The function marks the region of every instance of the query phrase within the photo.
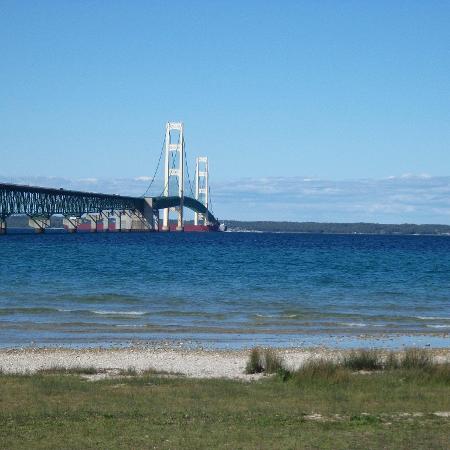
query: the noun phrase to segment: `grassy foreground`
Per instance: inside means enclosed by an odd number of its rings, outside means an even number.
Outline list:
[[[449,446],[450,418],[441,413],[450,411],[450,379],[425,369],[400,369],[356,375],[346,368],[331,375],[319,370],[313,377],[306,373],[285,379],[281,374],[251,382],[224,380],[203,380],[163,377],[151,373],[140,376],[126,376],[98,381],[88,381],[79,374],[53,373],[20,376],[0,374],[0,446],[7,449],[42,448],[49,449],[123,448],[192,449],[204,448],[261,449],[283,448],[378,449],[443,449]]]

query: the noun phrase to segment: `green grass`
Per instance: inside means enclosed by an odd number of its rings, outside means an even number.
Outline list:
[[[450,418],[435,416],[433,412],[450,411],[450,366],[405,367],[373,372],[368,375],[358,374],[348,368],[322,360],[309,361],[303,369],[284,377],[280,375],[251,382],[224,380],[197,380],[148,374],[90,382],[75,374],[59,373],[28,375],[0,375],[0,448],[11,449],[129,449],[155,448],[160,449],[284,449],[309,448],[332,449],[447,449],[450,432]]]

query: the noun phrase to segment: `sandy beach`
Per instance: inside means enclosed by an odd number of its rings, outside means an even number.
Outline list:
[[[95,368],[105,376],[113,375],[120,370],[132,369],[138,371],[152,370],[182,375],[194,378],[211,378],[252,379],[256,376],[244,374],[249,350],[230,351],[140,348],[114,349],[99,349],[13,349],[0,351],[0,371],[7,373],[32,373],[42,370],[60,368]],[[321,348],[319,349],[278,349],[277,351],[288,367],[294,369],[300,367],[308,358],[327,358],[336,359],[346,351]],[[450,361],[450,349],[430,349],[429,351],[437,362],[443,362]]]

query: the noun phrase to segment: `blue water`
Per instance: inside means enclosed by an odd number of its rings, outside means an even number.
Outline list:
[[[450,342],[450,236],[410,236],[324,235],[243,233],[140,233],[118,234],[0,235],[0,347],[44,346],[101,346],[162,343],[238,348],[261,344],[285,346],[324,345],[345,347],[359,345],[399,346],[409,344],[447,346]]]

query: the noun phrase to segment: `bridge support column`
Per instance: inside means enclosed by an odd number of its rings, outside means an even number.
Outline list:
[[[208,209],[209,203],[209,178],[208,157],[197,157],[196,160],[195,190],[195,198],[199,201],[205,205],[206,209]],[[208,218],[207,214],[202,214],[195,211],[194,220],[194,225],[199,225],[199,221],[203,219],[204,225],[208,225]]]
[[[148,220],[145,216],[141,211],[134,211],[133,214],[135,218],[137,229],[139,231],[153,231],[153,220],[152,222],[153,215],[151,214]]]
[[[122,232],[122,219],[123,211],[119,211],[119,232]]]
[[[73,221],[71,217],[69,215],[67,218],[67,216],[63,218],[65,219],[68,223],[69,221],[70,226],[67,226],[67,232],[72,233],[76,232],[77,230],[77,223]]]
[[[109,220],[110,214],[111,216],[113,212],[102,210],[99,214],[99,223],[100,221],[103,227],[103,232],[109,232],[109,224],[110,226]],[[106,222],[106,228],[105,225],[105,220]]]
[[[177,210],[178,212],[177,231],[183,231],[184,229],[183,209],[184,189],[184,146],[183,123],[179,122],[168,122],[166,125],[165,152],[165,168],[164,191],[163,195],[167,198],[170,194],[170,181],[171,177],[176,177],[178,185],[178,195],[181,199],[179,208]],[[162,231],[170,231],[170,208],[165,208],[163,212],[163,224]],[[178,131],[178,143],[172,143],[171,141],[172,131]],[[178,168],[175,167],[178,162]]]
[[[45,231],[45,229],[48,225],[48,220],[47,218],[39,217],[28,216],[29,218],[36,226],[35,228],[37,233],[44,233]],[[37,221],[40,220],[40,223]]]
[[[121,231],[134,232],[144,232],[152,230],[152,223],[148,221],[144,214],[142,210],[124,210],[120,220],[121,221],[120,225]],[[125,221],[129,225],[125,228],[122,228]],[[123,220],[124,217],[127,220]]]
[[[0,217],[0,234],[6,234],[7,232],[7,226],[6,217]]]
[[[124,232],[131,232],[133,229],[133,220],[132,215],[131,215],[129,210],[123,210],[120,219],[120,223],[121,231]]]
[[[145,198],[143,216],[150,226],[150,230],[153,231],[159,231],[159,210],[154,208],[153,207],[153,199],[151,198]]]

